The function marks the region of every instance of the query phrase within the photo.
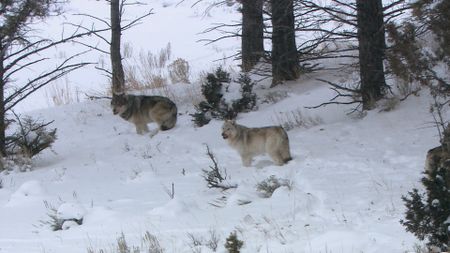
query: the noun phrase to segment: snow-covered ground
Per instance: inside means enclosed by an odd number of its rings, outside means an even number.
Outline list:
[[[108,100],[103,99],[26,112],[36,118],[56,121],[51,125],[59,130],[52,151],[46,150],[33,161],[33,169],[27,172],[5,171],[0,174],[2,185],[0,192],[0,252],[17,253],[46,252],[87,252],[88,248],[96,250],[113,248],[123,232],[129,245],[141,246],[143,236],[148,232],[156,237],[166,252],[214,252],[205,244],[214,232],[219,238],[218,252],[225,252],[224,243],[230,232],[236,231],[238,238],[244,242],[242,253],[269,252],[273,253],[364,252],[410,252],[417,240],[398,223],[403,218],[404,207],[401,197],[413,187],[422,187],[419,182],[427,150],[438,145],[438,137],[428,110],[431,99],[426,91],[410,97],[391,112],[370,111],[364,118],[347,114],[352,107],[341,105],[308,110],[303,107],[318,105],[334,95],[327,86],[315,80],[318,76],[333,78],[330,73],[318,73],[273,89],[267,89],[269,79],[255,87],[259,97],[259,109],[253,112],[240,114],[237,122],[252,127],[281,124],[291,112],[300,112],[305,119],[320,119],[315,126],[294,128],[288,132],[293,160],[284,166],[275,166],[267,156],[258,156],[251,167],[243,167],[239,156],[221,137],[221,122],[216,120],[201,128],[194,127],[189,114],[193,112],[193,105],[180,98],[178,105],[180,114],[175,129],[159,133],[153,137],[136,135],[133,125],[112,114]],[[167,37],[177,57],[183,57],[201,70],[203,65],[195,64],[195,60],[205,57],[208,61],[221,54],[200,47],[184,35],[185,44],[179,44],[175,37]],[[202,170],[208,169],[213,163],[206,154],[206,144],[214,154],[221,168],[226,170],[229,182],[239,186],[225,192],[207,187]],[[46,222],[50,221],[50,205],[59,211],[59,217],[83,217],[82,225],[69,224],[66,230],[52,231]],[[279,187],[270,198],[263,198],[255,186],[271,176],[289,181],[289,187]],[[180,8],[168,1],[155,1],[166,8],[154,9],[155,18],[169,8],[190,10],[188,2]],[[157,35],[149,32],[147,42],[152,43],[152,36],[162,41],[163,32]],[[193,14],[188,18],[206,23],[208,18]],[[194,247],[192,238],[203,239],[203,245]],[[89,71],[92,80],[102,80]],[[183,90],[178,83],[174,90]],[[166,43],[146,48],[158,48]],[[203,29],[192,24],[198,31]],[[235,49],[236,43],[228,46]],[[80,74],[81,79],[89,78]]]

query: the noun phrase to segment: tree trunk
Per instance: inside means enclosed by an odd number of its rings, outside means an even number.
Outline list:
[[[293,8],[293,0],[271,0],[273,33],[272,36],[272,74],[273,78],[272,83],[272,87],[286,80],[296,80],[299,76],[299,62],[295,38],[295,30]]]
[[[4,50],[2,45],[0,45],[0,103],[0,152],[0,156],[6,156],[6,126],[5,121],[6,123],[5,110],[4,93],[4,89],[6,82],[6,80],[4,80]],[[0,160],[0,164],[1,166],[1,162]],[[2,169],[4,168],[0,168],[0,170]]]
[[[121,50],[121,15],[120,11],[121,7],[121,0],[111,0],[111,38],[110,53],[112,69],[112,88],[113,96],[116,95],[123,94],[125,90],[125,83],[124,72],[122,64]]]
[[[264,53],[264,44],[263,31],[264,27],[263,20],[263,0],[242,0],[242,37],[241,41],[242,53],[242,71],[247,72],[251,70],[258,62]]]
[[[359,56],[360,74],[361,84],[360,89],[362,96],[363,106],[363,110],[369,110],[374,108],[376,102],[383,97],[386,91],[386,86],[383,61],[384,57],[385,43],[385,31],[383,19],[383,8],[381,0],[357,0],[357,16],[358,28]]]

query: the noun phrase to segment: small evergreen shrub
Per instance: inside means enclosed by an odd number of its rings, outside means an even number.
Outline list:
[[[206,100],[199,103],[199,105],[195,106],[196,110],[196,113],[190,114],[193,118],[192,120],[196,126],[200,127],[209,123],[212,118],[223,119],[227,117],[228,113],[228,106],[225,102],[223,98],[223,83],[228,83],[231,81],[229,73],[224,71],[220,66],[214,73],[208,73],[204,82],[201,87],[201,91]]]
[[[407,196],[402,197],[406,207],[405,219],[400,221],[402,225],[406,227],[406,230],[414,234],[418,239],[427,241],[426,245],[431,249],[435,250],[436,248],[440,251],[445,252],[450,250],[450,155],[450,125],[444,129],[443,137],[441,139],[441,146],[435,148],[428,151],[426,165],[425,175],[421,181],[426,191],[422,192],[415,188],[410,191]]]
[[[205,101],[201,101],[197,106],[195,106],[196,111],[194,114],[190,114],[193,118],[192,120],[196,126],[201,127],[207,124],[211,121],[212,117],[211,112],[213,108],[212,108],[210,104]]]
[[[255,93],[253,93],[253,88],[256,83],[252,81],[250,77],[249,76],[245,74],[246,75],[241,75],[237,81],[241,86],[241,90],[242,98],[236,100],[232,102],[232,107],[233,113],[234,111],[237,116],[237,113],[242,112],[248,112],[252,110],[256,107],[256,99],[257,97]]]
[[[202,86],[201,90],[206,99],[207,103],[211,105],[211,107],[217,110],[222,106],[223,100],[223,93],[222,89],[223,83],[227,83],[231,82],[230,75],[229,73],[223,70],[220,66],[214,73],[215,74],[211,73],[207,74],[206,81]]]
[[[430,248],[436,247],[445,252],[450,250],[450,199],[449,195],[450,189],[450,163],[446,162],[444,165],[435,170],[425,172],[426,176],[422,178],[422,183],[426,189],[426,193],[422,193],[416,188],[409,192],[407,196],[402,197],[407,209],[404,220],[401,220],[401,224],[405,226],[407,231],[412,233],[421,240],[427,240],[427,246]]]
[[[244,242],[238,239],[237,236],[236,232],[235,231],[231,233],[230,234],[226,239],[225,245],[224,245],[228,252],[229,253],[239,253],[244,243]]]
[[[230,74],[219,67],[214,73],[208,73],[203,84],[202,83],[201,91],[206,100],[201,102],[196,107],[195,105],[196,113],[190,114],[193,118],[192,120],[196,126],[200,127],[209,123],[212,118],[221,120],[228,119],[234,119],[239,112],[247,112],[254,109],[256,106],[256,94],[252,91],[255,84],[247,75],[242,75],[237,81],[240,85],[241,98],[227,103],[224,97],[225,92],[228,92],[224,84],[230,84],[231,82]]]

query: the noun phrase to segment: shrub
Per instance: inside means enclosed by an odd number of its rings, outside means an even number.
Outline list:
[[[201,91],[206,100],[201,102],[196,107],[195,105],[196,113],[190,114],[193,118],[192,120],[196,126],[200,127],[209,123],[212,118],[223,120],[224,119],[234,119],[239,112],[247,112],[254,109],[256,106],[256,94],[252,91],[255,84],[247,75],[241,75],[237,81],[241,86],[240,93],[241,91],[241,98],[233,101],[231,101],[231,105],[226,102],[224,98],[224,92],[228,91],[222,86],[226,83],[231,84],[230,74],[219,67],[214,73],[210,73],[206,75],[205,81],[202,85]]]
[[[229,253],[239,253],[244,243],[244,242],[238,239],[237,236],[236,232],[235,231],[231,233],[230,234],[226,239],[225,245],[224,245],[228,252]]]
[[[224,71],[221,67],[216,69],[215,73],[208,73],[204,82],[201,87],[201,91],[206,100],[199,103],[199,105],[195,106],[196,110],[196,113],[190,114],[193,118],[195,125],[200,127],[204,125],[209,123],[212,118],[223,119],[228,118],[229,111],[229,107],[226,103],[223,98],[223,83],[228,83],[231,81],[229,73]]]
[[[189,63],[185,60],[181,58],[178,58],[168,66],[169,77],[170,77],[172,83],[181,83],[179,82],[186,83],[190,83],[189,79],[190,73],[190,68]]]
[[[141,246],[133,246],[135,245],[129,246],[129,245],[123,232],[121,234],[117,239],[117,244],[110,250],[102,249],[96,250],[90,246],[87,250],[88,253],[139,253],[143,252],[152,253],[163,253],[164,249],[161,246],[157,237],[151,234],[147,231],[141,241]]]
[[[57,209],[50,204],[49,202],[45,201],[44,200],[44,204],[47,210],[48,210],[47,215],[49,219],[50,220],[45,221],[41,221],[41,224],[49,226],[52,230],[52,231],[56,231],[64,229],[63,228],[63,226],[64,220],[59,219],[57,213]]]
[[[213,165],[208,167],[210,168],[208,169],[204,169],[202,170],[203,174],[203,177],[207,183],[208,188],[219,188],[223,190],[226,190],[231,188],[235,188],[238,186],[234,185],[230,185],[230,184],[225,182],[227,178],[226,171],[219,168],[218,163],[214,155],[210,150],[208,146],[206,145],[207,150],[207,154],[213,163]]]
[[[401,224],[405,226],[407,231],[412,232],[415,236],[421,240],[427,240],[427,245],[430,249],[437,248],[441,251],[450,251],[450,200],[449,196],[450,188],[450,129],[448,125],[444,132],[444,135],[441,141],[442,145],[429,151],[427,157],[425,175],[421,181],[426,191],[424,194],[414,187],[407,195],[402,197],[406,207],[405,219],[401,220]]]
[[[234,101],[233,100],[232,106],[233,114],[237,114],[236,115],[240,112],[248,112],[252,110],[256,107],[256,99],[257,97],[255,93],[253,93],[253,88],[256,83],[252,81],[250,77],[246,74],[242,75],[241,75],[237,81],[241,86],[241,92],[242,96],[241,98]]]
[[[426,193],[420,193],[415,187],[412,191],[408,192],[408,196],[401,197],[405,203],[407,210],[405,214],[405,220],[401,220],[401,224],[405,226],[407,231],[412,232],[415,236],[421,240],[428,239],[427,247],[437,247],[442,251],[446,251],[450,250],[450,236],[449,232],[450,220],[450,200],[448,193],[450,186],[450,164],[446,163],[445,166],[441,166],[436,170],[430,172],[426,172],[427,176],[421,179],[427,191]]]
[[[448,28],[450,24],[450,17],[448,14],[450,10],[450,2],[443,0],[436,1],[422,0],[418,0],[410,5],[412,12],[411,18],[400,24],[390,23],[386,25],[386,29],[388,36],[389,48],[386,53],[386,58],[388,62],[389,71],[409,84],[416,82],[422,85],[437,87],[440,92],[445,93],[450,92],[450,83],[448,82],[448,70],[450,67],[450,31]],[[447,71],[440,71],[445,68]],[[414,87],[409,89],[418,89]]]
[[[16,131],[11,135],[7,136],[5,141],[6,147],[6,152],[8,156],[15,156],[19,155],[27,158],[31,158],[39,153],[45,149],[50,148],[53,143],[56,139],[56,128],[48,130],[47,128],[53,121],[48,122],[44,122],[36,120],[28,116],[21,119],[20,117],[16,115],[16,122],[18,126]]]
[[[277,178],[273,175],[270,176],[270,177],[258,183],[256,186],[257,191],[260,192],[261,196],[265,198],[270,198],[275,190],[282,186],[286,186],[290,188],[290,183],[289,181],[285,179],[281,179]]]
[[[140,90],[160,88],[166,87],[168,82],[167,79],[167,69],[166,71],[167,64],[171,57],[171,46],[169,42],[165,47],[155,54],[148,51],[142,51],[136,56],[134,56],[130,45],[126,44],[124,49],[124,71],[126,83],[126,90]]]
[[[212,117],[211,113],[212,109],[211,105],[206,102],[207,101],[202,101],[197,105],[195,106],[196,112],[192,114],[190,114],[193,118],[192,120],[196,126],[201,127],[207,124],[211,121]]]
[[[142,247],[148,250],[145,252],[152,253],[163,253],[164,251],[163,247],[161,246],[158,238],[154,235],[147,231],[146,232],[143,238],[144,245],[146,245]]]
[[[291,130],[295,128],[309,128],[320,124],[324,122],[323,121],[319,116],[314,117],[306,115],[300,108],[291,111],[283,112],[282,112],[275,114],[275,119],[280,126],[281,126],[287,131]]]

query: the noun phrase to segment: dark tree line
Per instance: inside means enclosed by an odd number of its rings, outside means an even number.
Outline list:
[[[246,1],[239,1],[242,5],[242,70],[248,72],[256,65],[255,59],[259,57],[261,63],[261,46],[265,36],[270,38],[272,45],[272,50],[265,54],[267,60],[271,65],[272,86],[291,80],[297,79],[302,73],[312,69],[307,69],[303,63],[312,64],[307,62],[325,58],[346,57],[354,57],[351,52],[356,50],[359,65],[360,83],[355,89],[336,85],[333,87],[339,92],[350,92],[354,94],[344,96],[360,97],[352,102],[362,104],[362,110],[369,110],[375,107],[377,101],[385,97],[388,89],[385,79],[386,72],[384,64],[386,47],[385,28],[386,23],[392,20],[410,7],[402,7],[403,0],[394,1],[384,7],[381,0],[373,0],[369,1],[359,0],[350,3],[337,0],[331,1],[333,5],[321,6],[314,1],[304,0],[271,0],[252,5]],[[346,49],[338,48],[324,50],[317,50],[322,46],[332,44],[340,41],[355,42],[355,47]],[[303,43],[296,41],[296,33],[313,32],[320,35]],[[333,22],[339,24],[333,28],[324,28],[324,23]],[[270,28],[264,22],[263,13],[270,17]],[[269,7],[264,12],[264,4]],[[263,37],[260,33],[266,28]],[[253,11],[248,11],[251,5]],[[259,29],[248,29],[251,27]]]

